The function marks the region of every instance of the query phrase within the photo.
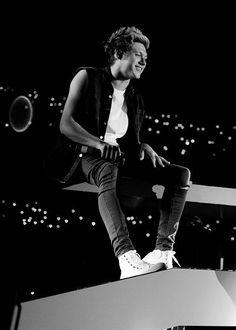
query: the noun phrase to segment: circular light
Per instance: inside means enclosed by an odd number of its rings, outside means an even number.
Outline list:
[[[31,102],[27,97],[23,96],[19,96],[15,98],[10,107],[9,114],[9,121],[12,128],[17,132],[24,132],[29,127],[32,122],[33,114],[33,107]]]

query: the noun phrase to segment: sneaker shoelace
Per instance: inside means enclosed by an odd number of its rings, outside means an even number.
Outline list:
[[[126,258],[131,265],[131,266],[135,268],[140,267],[138,268],[143,268],[143,263],[140,256],[136,251],[136,250],[129,252],[129,258],[126,257]],[[131,260],[128,260],[129,259]]]
[[[167,260],[170,255],[170,259],[171,257],[176,263],[176,265],[177,263],[180,268],[181,266],[176,257],[174,256],[176,252],[174,251],[167,251],[166,256]]]

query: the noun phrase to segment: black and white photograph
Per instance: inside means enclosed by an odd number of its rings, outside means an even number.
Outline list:
[[[0,228],[2,313],[0,327],[4,330],[167,330],[236,329],[236,162],[235,43],[235,22],[233,9],[229,4],[171,3],[155,4],[126,2],[90,3],[21,3],[4,5],[1,11],[0,71],[1,193]]]

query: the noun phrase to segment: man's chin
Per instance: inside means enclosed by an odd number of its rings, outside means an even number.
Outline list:
[[[135,79],[140,79],[141,75],[141,73],[135,73],[134,77],[135,75]]]

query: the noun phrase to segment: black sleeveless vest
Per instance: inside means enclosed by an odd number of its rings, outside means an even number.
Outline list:
[[[78,104],[78,111],[74,111],[74,118],[85,130],[103,140],[105,134],[111,106],[113,91],[113,87],[111,83],[112,76],[109,68],[79,67],[74,74],[75,76],[79,70],[86,69],[88,76],[88,85],[86,90],[81,99],[80,104]],[[59,132],[57,142],[49,154],[45,162],[45,166],[50,176],[59,182],[65,183],[69,180],[81,161],[81,145],[74,142]],[[125,100],[127,107],[127,111],[129,122],[128,129],[124,137],[118,140],[121,149],[125,154],[129,158],[137,157],[139,151],[140,141],[140,132],[145,112],[144,107],[143,100],[140,94],[135,90],[134,86],[130,83],[125,92]],[[81,176],[81,181],[83,180]]]

